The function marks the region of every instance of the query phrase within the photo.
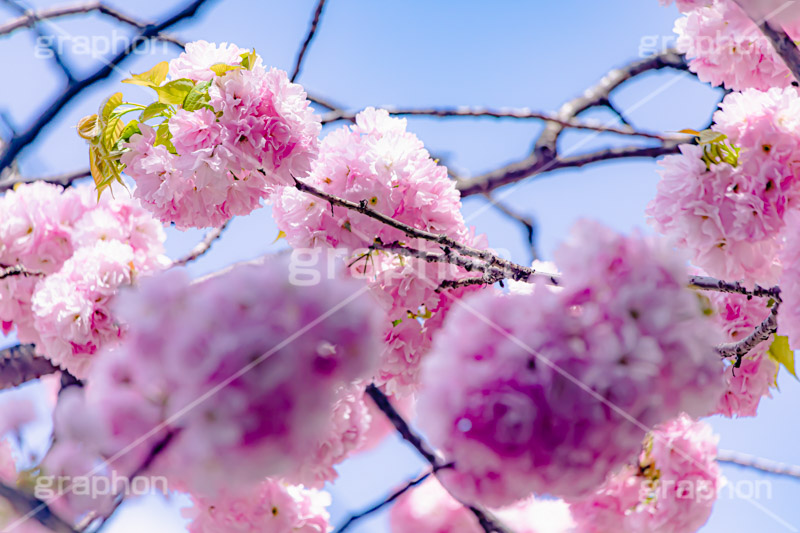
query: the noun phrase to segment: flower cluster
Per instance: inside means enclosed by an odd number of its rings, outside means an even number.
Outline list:
[[[193,506],[183,510],[184,517],[192,519],[187,529],[191,533],[257,533],[265,531],[272,533],[326,533],[330,530],[328,513],[325,508],[331,503],[328,494],[283,483],[279,480],[268,478],[253,489],[242,495],[220,495],[214,498],[192,496]]]
[[[347,433],[351,405],[341,397],[341,388],[371,376],[376,362],[376,340],[370,329],[375,310],[370,298],[358,291],[358,282],[328,281],[323,287],[304,288],[289,284],[285,263],[278,260],[235,267],[228,272],[192,284],[184,272],[173,270],[141,281],[136,291],[127,291],[118,298],[119,315],[131,325],[122,342],[112,351],[104,351],[89,375],[84,408],[72,411],[98,419],[98,434],[91,439],[107,457],[148,436],[150,445],[140,444],[119,460],[133,469],[145,462],[154,441],[172,436],[169,446],[161,453],[153,470],[167,474],[175,485],[196,494],[207,495],[260,481],[266,476],[296,477],[301,467],[315,474],[330,467],[329,454],[337,458],[349,448],[340,443],[344,450],[320,451],[320,435]],[[325,463],[317,468],[304,464],[315,456]]]
[[[656,533],[684,533],[697,531],[708,519],[717,496],[719,468],[716,462],[717,440],[707,424],[694,421],[685,414],[656,428],[648,438],[636,466],[627,466],[613,475],[591,496],[571,502],[572,515],[577,524],[576,533],[636,533],[644,531]]]
[[[416,390],[419,380],[419,365],[453,300],[458,298],[467,290],[436,292],[443,279],[457,280],[475,275],[448,264],[432,263],[370,250],[375,242],[409,244],[409,239],[402,231],[359,213],[343,208],[334,208],[318,198],[287,186],[276,197],[273,212],[279,227],[293,248],[331,247],[346,250],[353,258],[353,272],[370,278],[370,288],[387,311],[388,317],[383,333],[385,349],[376,381],[388,392],[404,396]],[[444,167],[437,164],[417,137],[406,130],[406,120],[391,117],[387,111],[368,108],[357,115],[354,125],[331,132],[322,142],[319,156],[306,182],[327,193],[363,205],[415,228],[449,236],[472,246],[486,248],[485,238],[473,236],[467,229],[460,211],[460,196]],[[440,254],[442,249],[427,242],[412,239],[411,247]]]
[[[679,8],[687,14],[676,21],[675,31],[678,35],[677,50],[690,58],[689,67],[702,81],[735,90],[751,88],[766,90],[772,87],[788,87],[793,79],[790,71],[751,17],[741,9],[734,0],[706,0],[708,1],[679,2]],[[793,39],[800,37],[800,25],[794,23],[785,25],[786,30]]]
[[[773,337],[760,343],[743,358],[738,369],[727,366],[723,368],[727,389],[715,411],[727,417],[740,416],[755,416],[762,397],[771,397],[770,389],[776,386],[777,365],[766,353]],[[726,342],[736,342],[744,338],[769,315],[770,311],[763,298],[747,298],[744,294],[710,293],[709,297],[714,311],[714,319],[724,331]]]
[[[437,480],[429,479],[400,497],[390,510],[391,533],[479,533],[483,531],[474,515],[465,507],[451,496]],[[514,533],[568,533],[574,525],[571,518],[568,505],[561,500],[542,500],[530,498],[501,509],[491,511],[496,517]]]
[[[601,483],[607,475],[632,459],[640,448],[645,428],[664,422],[685,411],[697,416],[709,414],[722,395],[722,380],[712,346],[715,341],[696,295],[685,287],[686,269],[679,256],[662,244],[638,236],[622,237],[604,227],[584,221],[575,228],[569,241],[558,250],[555,261],[563,272],[563,291],[536,291],[535,295],[498,296],[485,291],[453,310],[434,342],[433,352],[423,370],[424,387],[419,398],[420,423],[429,437],[457,467],[440,475],[450,489],[463,499],[500,507],[533,493],[572,496],[587,494]]]
[[[64,190],[54,184],[35,183],[21,186],[0,198],[0,265],[24,267],[30,274],[26,276],[12,276],[0,281],[0,319],[5,333],[16,325],[19,341],[37,344],[37,353],[83,378],[99,347],[118,338],[122,330],[111,312],[110,302],[119,287],[132,284],[137,275],[163,267],[167,263],[163,253],[164,232],[160,224],[134,200],[122,193],[115,199],[92,200],[89,188],[72,188]]]
[[[317,153],[320,125],[301,86],[291,83],[283,70],[265,68],[257,55],[232,45],[219,45],[198,41],[186,45],[186,51],[168,64],[164,62],[126,81],[154,88],[160,100],[148,106],[123,102],[121,92],[113,96],[97,114],[82,121],[81,133],[90,143],[98,187],[110,180],[121,180],[119,173],[122,169],[136,182],[135,196],[164,223],[174,223],[179,228],[219,226],[233,216],[249,214],[280,185],[292,184],[295,176],[306,176]],[[132,121],[123,127],[121,120],[125,113],[142,109],[139,121]],[[166,82],[168,72],[172,79]]]
[[[648,207],[651,223],[680,247],[690,250],[694,263],[715,277],[768,284],[776,281],[780,270],[776,257],[780,249],[786,213],[800,205],[800,121],[796,118],[800,112],[800,98],[794,89],[772,89],[766,92],[753,90],[727,95],[715,117],[714,131],[719,139],[736,147],[736,156],[726,161],[714,158],[711,145],[681,145],[681,154],[668,156],[663,160],[657,196]]]

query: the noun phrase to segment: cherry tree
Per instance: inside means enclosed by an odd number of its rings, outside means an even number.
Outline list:
[[[136,30],[136,38],[95,72],[75,75],[56,46],[48,54],[65,79],[64,89],[38,117],[3,140],[0,164],[0,325],[20,343],[1,352],[0,383],[7,390],[40,379],[52,431],[45,453],[23,468],[19,427],[39,415],[23,400],[3,420],[0,460],[0,522],[7,531],[97,532],[132,495],[128,489],[140,480],[164,480],[158,491],[185,494],[192,504],[183,510],[190,532],[342,532],[389,505],[392,532],[693,532],[707,523],[722,484],[720,462],[800,479],[800,469],[721,451],[705,417],[755,417],[762,399],[776,394],[778,373],[795,374],[793,350],[800,342],[800,6],[762,0],[678,0],[677,46],[619,67],[552,114],[525,109],[365,107],[355,113],[308,92],[297,80],[324,15],[326,0],[318,1],[292,73],[278,69],[247,43],[182,42],[167,32],[210,2],[195,0],[161,22],[147,23],[100,2],[31,10],[7,0],[18,16],[0,26],[0,36],[27,28],[41,36],[43,21],[95,12]],[[537,259],[534,223],[491,196],[499,188],[559,170],[641,157],[658,160],[659,187],[642,217],[656,232],[622,234],[588,218],[576,223],[549,263]],[[402,116],[511,118],[544,123],[530,156],[475,177],[461,176],[428,151]],[[630,124],[611,101],[611,94],[632,79],[661,68],[684,71],[725,92],[706,129],[648,132]],[[86,169],[57,176],[26,176],[15,161],[79,95],[108,77],[151,39],[174,45],[173,58],[131,75],[77,124],[75,133],[87,142]],[[340,524],[331,523],[327,485],[338,477],[337,466],[377,445],[394,432],[428,463],[427,470]],[[232,220],[269,205],[287,249],[193,280],[184,267],[212,249]],[[491,238],[464,220],[462,198],[484,194],[497,209],[526,228],[534,263],[517,263],[492,248]],[[613,134],[631,144],[582,153],[561,153],[559,139],[573,129]],[[190,254],[172,259],[164,253],[167,227],[208,231]],[[621,119],[608,123],[582,118],[583,112],[605,106]],[[132,84],[149,90],[149,100],[128,100],[124,93]]]

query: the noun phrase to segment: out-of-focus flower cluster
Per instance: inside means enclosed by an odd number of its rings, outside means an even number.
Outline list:
[[[556,262],[563,272],[562,291],[537,291],[532,295],[516,294],[502,297],[487,291],[469,299],[451,313],[434,342],[434,350],[424,370],[424,387],[420,394],[420,423],[433,443],[457,466],[440,474],[443,480],[459,497],[497,508],[534,493],[573,497],[590,493],[614,470],[633,460],[647,429],[687,411],[697,416],[710,414],[722,394],[721,366],[712,349],[715,340],[696,295],[686,288],[686,267],[673,251],[654,241],[637,236],[622,237],[599,225],[582,221],[556,255]]]

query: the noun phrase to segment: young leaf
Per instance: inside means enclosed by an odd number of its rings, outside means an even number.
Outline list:
[[[241,54],[241,67],[248,70],[252,70],[256,64],[257,56],[254,48],[252,51],[245,53]]]
[[[117,92],[109,97],[103,106],[101,115],[102,119],[107,120],[115,109],[120,106],[123,102],[123,96],[121,92]]]
[[[768,350],[767,354],[774,360],[785,367],[795,378],[798,378],[795,368],[794,351],[789,347],[788,337],[780,335],[776,335],[773,342]]]
[[[243,68],[241,65],[231,65],[223,63],[217,63],[209,67],[217,76],[223,76],[228,72],[232,70],[237,70]]]
[[[160,123],[156,131],[156,138],[154,144],[156,146],[163,145],[167,148],[169,152],[173,154],[177,153],[175,148],[171,141],[172,134],[169,130],[167,121]]]
[[[155,88],[161,85],[166,78],[169,68],[169,63],[166,61],[162,61],[146,72],[139,74],[132,74],[130,78],[121,81],[125,83]]]
[[[139,126],[139,121],[134,119],[127,123],[122,132],[119,141],[124,142],[129,141],[133,134],[141,133]]]
[[[194,86],[194,82],[188,79],[182,78],[183,79],[174,80],[167,83],[162,86],[155,88],[159,98],[160,103],[172,105],[178,105],[182,104],[187,96]]]
[[[183,109],[187,111],[194,111],[201,108],[206,105],[210,99],[208,92],[211,82],[209,81],[197,83],[187,95],[182,104]]]
[[[124,126],[120,118],[113,118],[106,124],[101,138],[102,146],[108,150],[111,150],[118,141],[124,127]]]
[[[143,122],[161,114],[163,111],[169,107],[170,105],[159,102],[153,102],[144,109],[141,113],[139,121]]]
[[[98,123],[98,115],[94,114],[81,118],[77,125],[77,131],[79,136],[84,139],[90,141],[99,135],[100,131]]]

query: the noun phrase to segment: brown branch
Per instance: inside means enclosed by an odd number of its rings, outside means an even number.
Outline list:
[[[736,358],[736,367],[740,364],[742,358],[759,344],[768,340],[772,334],[776,333],[778,325],[777,319],[780,302],[776,301],[772,307],[769,316],[759,325],[745,338],[737,342],[724,344],[716,347],[717,353],[724,358]]]
[[[29,271],[23,267],[18,265],[14,266],[8,266],[0,265],[0,280],[10,277],[17,276],[32,277],[39,276],[43,276],[44,274],[40,272]]]
[[[0,389],[6,389],[15,387],[32,380],[61,371],[54,365],[47,359],[36,355],[34,344],[22,344],[13,346],[0,350]]]
[[[533,111],[526,109],[494,109],[479,107],[438,108],[421,108],[417,109],[405,108],[384,107],[391,115],[400,116],[427,116],[443,118],[452,117],[477,117],[545,120],[546,121],[556,123],[566,128],[582,129],[662,140],[674,140],[676,137],[634,129],[629,126],[622,127],[605,125],[598,121],[569,118],[561,119],[556,115]],[[340,110],[330,112],[323,116],[321,122],[325,124],[343,120],[354,120],[357,113]]]
[[[319,0],[315,11],[306,37],[298,53],[293,73],[290,80],[294,83],[301,72],[303,61],[311,43],[316,35],[319,24],[326,2],[326,0]]]
[[[532,262],[538,260],[539,256],[536,245],[536,226],[533,219],[516,212],[505,204],[494,199],[490,194],[485,194],[486,197],[494,207],[509,218],[516,221],[524,227],[531,255]]]
[[[745,286],[739,282],[729,282],[706,276],[690,276],[689,281],[689,286],[698,289],[719,292],[740,294],[752,297],[764,297],[773,298],[779,301],[781,291],[779,286],[775,286],[766,288],[756,284],[752,289]]]
[[[51,510],[46,503],[34,497],[4,483],[0,481],[0,497],[8,501],[17,513],[21,514],[23,517],[11,523],[8,531],[12,531],[20,524],[28,519],[32,518],[54,533],[78,533],[69,523],[62,519]]]
[[[25,184],[40,181],[68,187],[74,182],[91,176],[90,169],[85,169],[78,171],[51,176],[31,177],[13,176],[5,180],[0,180],[0,193],[4,193],[19,184]]]
[[[373,383],[366,388],[366,393],[374,401],[376,405],[392,424],[400,435],[415,448],[417,452],[426,459],[435,472],[447,466],[439,457],[437,453],[416,433],[393,406],[386,395],[377,388]],[[451,494],[454,499],[469,509],[476,518],[485,533],[511,533],[509,529],[488,511],[478,506],[467,504]]]
[[[173,262],[172,266],[182,266],[197,259],[209,251],[216,240],[218,240],[230,223],[230,219],[220,227],[212,229],[204,236],[203,240],[199,243],[187,254]]]
[[[0,25],[0,35],[5,35],[24,28],[32,28],[37,22],[69,16],[84,14],[88,14],[95,11],[142,30],[152,24],[138,20],[125,14],[113,7],[98,1],[91,1],[82,3],[52,7],[26,12],[21,16]],[[160,33],[154,38],[183,47],[184,43],[176,37]]]
[[[333,533],[342,533],[348,529],[354,523],[378,511],[391,503],[414,487],[420,484],[430,477],[437,470],[431,469],[431,470],[416,478],[408,482],[381,501],[364,510],[350,515],[343,524],[336,529]],[[445,465],[439,469],[448,467],[450,465]]]
[[[719,450],[717,457],[718,463],[726,463],[746,468],[756,469],[766,473],[781,476],[785,476],[800,479],[800,466],[786,464],[755,456],[738,452],[727,450]]]
[[[457,182],[457,187],[460,191],[462,197],[478,194],[486,194],[502,186],[517,182],[530,177],[556,170],[572,168],[578,168],[594,163],[619,159],[654,158],[678,152],[679,143],[671,141],[660,146],[652,147],[635,147],[611,148],[576,156],[554,159],[543,156],[539,153],[535,153],[518,162],[509,164],[494,171],[469,179]]]
[[[0,157],[0,173],[10,166],[22,150],[35,141],[44,129],[61,111],[67,105],[85,89],[110,76],[118,66],[124,62],[144,41],[155,38],[164,30],[182,21],[195,15],[200,8],[210,0],[194,0],[175,14],[156,24],[145,26],[125,48],[105,64],[87,77],[69,84],[44,112],[42,112],[24,132],[14,135],[6,145],[5,149]]]

